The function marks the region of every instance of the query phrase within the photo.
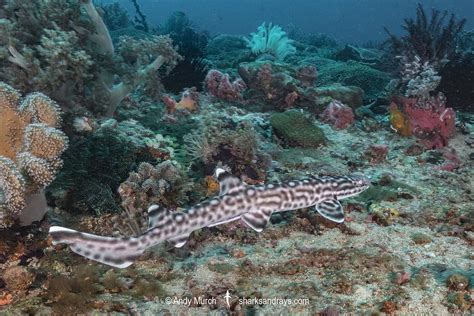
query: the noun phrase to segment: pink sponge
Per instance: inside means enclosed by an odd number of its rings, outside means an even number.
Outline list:
[[[209,93],[215,97],[227,101],[237,101],[242,99],[242,92],[247,88],[245,84],[242,79],[237,79],[231,82],[228,74],[225,74],[217,70],[213,69],[208,72],[205,79],[205,85]]]
[[[326,108],[320,116],[323,122],[326,122],[338,129],[345,129],[353,123],[354,119],[354,114],[352,108],[334,99]]]
[[[453,109],[446,106],[446,100],[441,93],[427,100],[421,100],[412,98],[398,97],[393,99],[392,104],[402,110],[406,121],[408,122],[411,134],[421,139],[424,145],[429,149],[445,147],[448,143],[448,139],[455,133],[455,113]]]

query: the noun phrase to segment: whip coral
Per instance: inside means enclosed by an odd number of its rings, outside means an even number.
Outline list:
[[[64,133],[57,128],[61,124],[59,107],[53,100],[40,93],[31,93],[21,100],[20,94],[10,86],[0,81],[0,194],[0,224],[5,225],[8,220],[15,219],[28,206],[26,201],[28,197],[39,192],[53,181],[56,174],[63,164],[59,157],[67,147],[68,141]],[[39,213],[44,210],[35,210]],[[38,201],[36,198],[31,201]]]

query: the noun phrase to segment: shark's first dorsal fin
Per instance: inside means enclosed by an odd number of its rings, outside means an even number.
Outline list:
[[[241,219],[249,226],[253,229],[258,232],[260,232],[264,229],[268,222],[273,212],[269,211],[265,211],[257,210],[255,211],[251,211],[241,215]]]
[[[315,207],[319,214],[328,219],[335,222],[340,223],[344,222],[344,215],[343,208],[339,201],[335,199],[330,199],[332,200],[327,200],[317,204],[316,207]]]
[[[220,191],[219,195],[222,195],[231,193],[243,188],[245,185],[241,180],[233,175],[229,172],[223,169],[218,167],[215,171],[214,176],[217,180],[219,183],[220,187]]]
[[[148,209],[148,229],[164,224],[167,219],[170,212],[164,208],[160,206],[156,205],[151,205]]]

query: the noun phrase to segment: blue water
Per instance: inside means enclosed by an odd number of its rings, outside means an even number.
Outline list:
[[[271,21],[286,28],[291,27],[296,27],[307,33],[324,33],[344,43],[354,43],[361,44],[369,41],[378,42],[382,41],[387,37],[382,27],[386,26],[395,33],[401,33],[401,24],[404,18],[414,15],[417,3],[423,4],[427,9],[433,7],[439,10],[447,10],[462,18],[467,18],[466,30],[474,29],[474,0],[468,0],[352,0],[225,0],[137,0],[151,25],[162,24],[173,11],[183,11],[196,25],[212,34],[222,33],[231,34],[247,34],[254,31],[263,21]],[[120,0],[116,1],[99,1],[105,3],[118,2],[134,16],[134,9],[130,0]]]

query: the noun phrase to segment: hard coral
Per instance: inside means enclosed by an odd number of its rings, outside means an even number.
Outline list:
[[[127,180],[120,185],[118,191],[122,200],[122,206],[125,211],[127,222],[127,226],[131,228],[133,234],[139,234],[143,232],[147,229],[147,210],[151,205],[156,204],[161,206],[175,208],[180,204],[186,200],[186,193],[190,188],[187,184],[188,182],[185,175],[179,167],[171,161],[167,160],[162,162],[155,166],[145,162],[141,163],[138,168],[137,172],[131,172]],[[118,227],[119,230],[124,231],[122,227]]]
[[[68,140],[64,133],[56,128],[60,126],[60,111],[58,105],[46,96],[40,93],[33,93],[28,95],[20,102],[20,94],[10,86],[0,81],[0,189],[3,193],[4,199],[1,212],[3,219],[15,219],[25,208],[27,203],[25,201],[27,195],[32,195],[51,183],[62,164],[60,156],[68,146]]]
[[[428,100],[417,98],[419,99],[412,98],[398,97],[394,97],[390,106],[391,118],[392,127],[397,130],[397,126],[402,127],[399,133],[403,135],[410,134],[414,135],[422,140],[423,144],[430,149],[443,147],[447,145],[449,138],[455,133],[455,114],[452,108],[446,107],[444,96],[440,93],[437,97],[432,97]]]
[[[251,123],[246,121],[234,122],[233,117],[229,117],[220,113],[210,113],[200,121],[197,129],[190,133],[184,136],[187,154],[201,166],[207,174],[212,173],[216,165],[220,163],[227,165],[233,174],[255,180],[264,180],[266,177],[266,172],[269,166],[270,157],[262,148],[259,136]]]
[[[344,129],[350,126],[354,121],[354,114],[352,108],[336,100],[334,100],[329,104],[321,115],[321,119],[325,122],[329,123],[329,124],[338,129]]]
[[[231,82],[228,74],[224,74],[217,70],[213,69],[208,72],[205,78],[205,85],[209,93],[215,97],[222,100],[227,101],[237,101],[242,99],[242,92],[247,88],[245,83],[240,78],[235,80]]]

